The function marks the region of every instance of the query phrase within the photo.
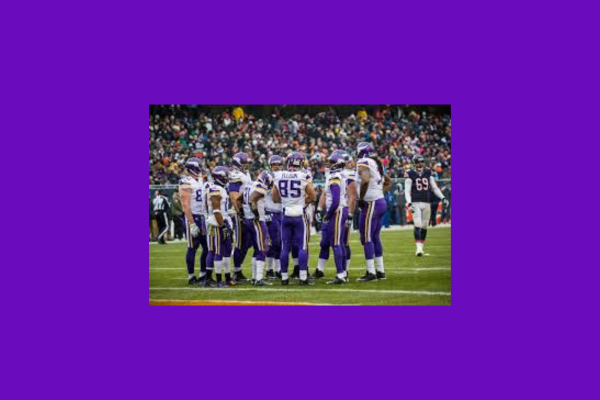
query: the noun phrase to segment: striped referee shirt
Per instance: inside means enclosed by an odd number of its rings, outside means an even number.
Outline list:
[[[163,195],[156,197],[153,200],[153,210],[155,214],[166,211],[170,206],[168,200]]]

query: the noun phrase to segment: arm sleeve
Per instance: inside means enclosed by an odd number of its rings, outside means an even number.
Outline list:
[[[433,193],[440,199],[444,199],[444,196],[439,188],[436,183],[434,178],[432,177],[430,177],[430,183]]]
[[[407,178],[405,182],[405,198],[407,203],[412,203],[411,194],[412,183],[412,179],[408,178]]]
[[[339,185],[332,185],[331,184],[330,189],[332,196],[332,200],[331,205],[328,211],[327,212],[328,219],[332,219],[333,215],[338,208],[340,203],[340,189]]]

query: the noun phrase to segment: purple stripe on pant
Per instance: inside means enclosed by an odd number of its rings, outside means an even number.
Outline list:
[[[362,209],[360,215],[359,222],[360,238],[364,248],[365,257],[367,260],[382,256],[382,247],[379,235],[381,230],[383,217],[387,209],[387,205],[385,199],[382,198],[372,202],[367,202],[367,206]]]

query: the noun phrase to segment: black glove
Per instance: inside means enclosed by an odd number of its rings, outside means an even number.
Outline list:
[[[363,200],[359,200],[358,203],[359,208],[362,210],[367,207],[367,202]]]
[[[449,202],[447,198],[443,198],[442,200],[443,204],[444,207],[448,207],[449,206]]]
[[[229,240],[232,236],[232,232],[230,228],[226,225],[223,225],[222,228],[223,240],[225,241]]]
[[[320,223],[323,221],[323,217],[321,209],[320,211],[319,209],[315,215],[315,220]]]

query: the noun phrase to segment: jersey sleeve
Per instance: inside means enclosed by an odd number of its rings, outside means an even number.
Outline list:
[[[264,195],[267,191],[267,189],[263,184],[257,183],[255,186],[254,191],[255,191]]]
[[[217,187],[211,186],[208,190],[208,197],[211,198],[216,196],[220,196],[221,195],[221,191]]]

